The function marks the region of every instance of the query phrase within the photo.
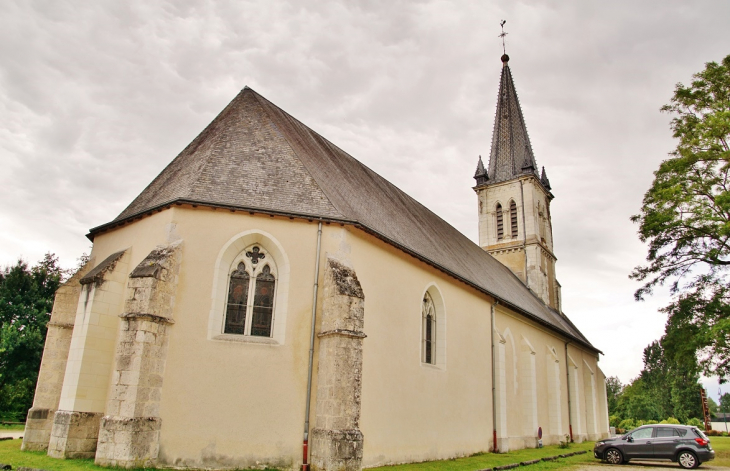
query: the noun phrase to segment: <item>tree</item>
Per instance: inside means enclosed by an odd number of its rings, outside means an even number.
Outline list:
[[[31,406],[44,345],[47,323],[50,318],[54,295],[65,274],[58,264],[58,258],[52,254],[46,254],[43,260],[30,269],[25,261],[20,260],[13,266],[0,271],[0,416],[22,417]]]
[[[613,376],[606,378],[606,384],[607,400],[609,415],[613,415],[616,414],[618,404],[618,400],[624,386],[621,382],[618,377]]]
[[[717,417],[718,409],[719,407],[712,397],[708,396],[707,395],[707,400],[709,412],[711,417]]]
[[[706,374],[720,376],[721,383],[729,371],[730,294],[727,279],[730,259],[730,54],[719,63],[708,62],[704,70],[694,75],[690,87],[677,83],[672,101],[661,110],[672,115],[671,129],[678,140],[677,147],[656,171],[654,181],[644,197],[640,214],[633,216],[632,221],[639,223],[639,238],[648,244],[647,264],[634,269],[630,277],[644,283],[634,294],[638,301],[651,293],[656,286],[670,282],[670,291],[677,296],[663,311],[668,312],[667,335],[674,326],[685,327],[684,333],[693,333],[688,346],[700,356],[700,364]]]
[[[719,405],[718,412],[726,413],[730,413],[730,393],[724,393],[720,398],[720,403]]]

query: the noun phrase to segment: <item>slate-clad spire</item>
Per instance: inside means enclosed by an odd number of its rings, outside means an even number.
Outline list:
[[[534,173],[537,178],[536,164],[522,113],[508,63],[510,57],[505,54],[502,58],[503,66],[493,133],[489,167],[490,183],[495,183],[512,179],[522,174]]]
[[[487,183],[489,177],[482,160],[481,156],[480,154],[477,167],[474,177],[473,177],[476,181],[477,186]]]
[[[551,190],[549,179],[548,180],[546,173],[544,165],[542,168],[542,172],[540,180],[542,184],[547,190]]]

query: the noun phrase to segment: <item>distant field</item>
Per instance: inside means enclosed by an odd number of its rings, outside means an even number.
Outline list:
[[[20,431],[24,430],[25,425],[0,425],[0,432],[7,431]]]

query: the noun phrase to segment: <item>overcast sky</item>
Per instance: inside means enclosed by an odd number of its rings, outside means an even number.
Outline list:
[[[477,204],[472,177],[479,154],[488,159],[501,63],[500,20],[505,19],[510,64],[539,167],[545,165],[555,196],[552,211],[558,278],[563,286],[564,310],[604,355],[601,369],[627,383],[640,372],[642,348],[662,335],[666,317],[656,310],[670,300],[662,291],[641,304],[632,300],[637,284],[627,278],[632,268],[643,261],[646,251],[628,217],[637,213],[659,163],[675,145],[660,107],[669,101],[676,82],[689,82],[692,74],[730,53],[730,1],[554,1],[550,2],[442,1],[119,1],[5,0],[0,5],[0,266],[10,265],[20,257],[34,263],[50,250],[69,268],[91,244],[84,236],[90,228],[111,221],[185,147],[246,84],[366,164],[477,241]]]

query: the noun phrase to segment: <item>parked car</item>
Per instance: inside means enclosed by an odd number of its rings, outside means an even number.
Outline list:
[[[664,460],[678,462],[681,467],[689,469],[698,467],[701,463],[714,459],[715,453],[707,436],[696,427],[692,426],[664,424],[642,426],[631,431],[622,436],[598,441],[594,447],[594,457],[605,461],[611,464],[620,464],[633,459],[650,460]]]

